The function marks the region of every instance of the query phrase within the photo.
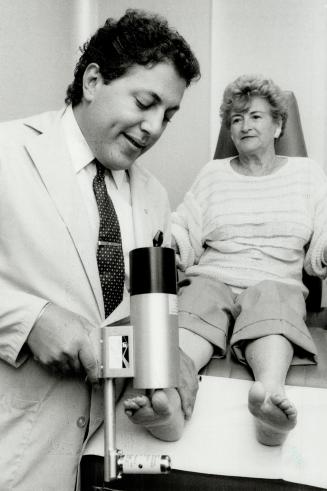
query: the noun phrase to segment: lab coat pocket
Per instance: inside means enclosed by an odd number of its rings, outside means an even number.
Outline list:
[[[0,436],[2,449],[8,449],[0,454],[0,489],[11,489],[14,484],[15,475],[20,467],[22,459],[29,446],[30,434],[36,418],[40,403],[39,401],[24,399],[9,391],[0,395]]]

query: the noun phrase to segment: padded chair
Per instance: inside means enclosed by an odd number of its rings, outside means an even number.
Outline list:
[[[310,276],[303,272],[303,280],[309,290],[309,294],[306,301],[307,309],[307,322],[314,340],[318,348],[318,365],[296,366],[292,366],[288,374],[286,382],[289,385],[306,386],[327,388],[327,332],[324,328],[326,325],[327,309],[321,309],[322,286],[321,279]],[[276,143],[276,153],[280,155],[306,157],[307,153],[300,118],[297,102],[293,92],[287,91],[285,94],[287,98],[288,108],[288,119],[283,136]],[[207,375],[227,377],[252,380],[252,374],[249,369],[235,360],[229,349],[226,358],[222,359],[212,359],[208,366],[204,369],[203,373]],[[237,155],[237,151],[230,137],[230,133],[226,126],[222,125],[219,136],[214,156],[215,159],[225,158]]]

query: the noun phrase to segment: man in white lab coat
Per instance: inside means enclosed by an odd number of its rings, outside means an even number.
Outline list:
[[[170,213],[166,192],[153,176],[134,162],[159,139],[167,124],[179,107],[185,88],[200,74],[197,61],[183,38],[168,27],[164,20],[138,11],[129,11],[118,21],[109,18],[86,45],[75,71],[75,79],[67,90],[66,109],[0,125],[0,444],[0,489],[19,491],[51,490],[72,491],[76,483],[77,468],[84,444],[102,422],[102,393],[96,384],[98,373],[97,362],[89,335],[105,318],[104,304],[96,256],[99,220],[92,184],[96,171],[95,159],[106,168],[106,185],[119,217],[126,272],[129,249],[150,245],[158,229],[164,232],[164,245],[170,245]],[[184,411],[191,411],[196,391],[196,380],[192,362],[183,354],[181,368],[185,388],[179,388]],[[126,276],[124,298],[128,298],[128,280]]]

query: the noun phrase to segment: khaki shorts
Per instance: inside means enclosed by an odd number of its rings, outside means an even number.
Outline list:
[[[301,288],[274,281],[263,281],[244,290],[241,294],[237,295],[226,285],[210,278],[199,276],[192,276],[190,285],[181,288],[179,295],[179,326],[190,330],[211,342],[216,348],[215,352],[217,356],[225,356],[229,339],[232,350],[240,362],[246,363],[244,355],[244,347],[249,341],[273,334],[283,336],[291,342],[294,348],[293,365],[317,364],[317,351],[308,328],[305,323],[306,313],[306,307],[304,298]]]

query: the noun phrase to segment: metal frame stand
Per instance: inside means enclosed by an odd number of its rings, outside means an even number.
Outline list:
[[[94,487],[95,491],[105,491],[110,489],[109,485],[111,481],[121,478],[123,474],[167,474],[171,469],[170,457],[165,455],[152,455],[148,456],[142,455],[124,455],[122,451],[117,449],[116,444],[116,419],[115,396],[115,378],[129,378],[134,376],[133,330],[133,326],[108,326],[101,328],[100,342],[101,344],[101,376],[104,380],[104,484],[102,488]]]

